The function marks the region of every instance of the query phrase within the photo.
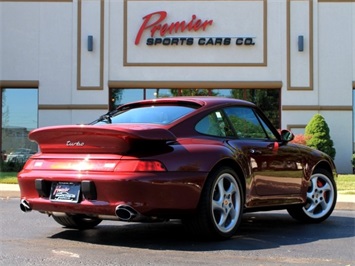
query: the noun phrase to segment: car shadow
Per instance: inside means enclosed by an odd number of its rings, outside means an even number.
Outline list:
[[[119,246],[157,250],[203,251],[232,250],[260,250],[276,248],[281,246],[302,244],[325,239],[329,240],[334,239],[355,237],[354,222],[353,218],[338,216],[332,216],[322,223],[318,224],[303,224],[294,220],[285,212],[266,212],[258,213],[245,214],[241,225],[236,235],[230,239],[225,241],[203,241],[190,236],[179,221],[149,224],[133,223],[104,222],[95,229],[85,230],[76,230],[66,229],[49,237],[84,242],[99,245]]]

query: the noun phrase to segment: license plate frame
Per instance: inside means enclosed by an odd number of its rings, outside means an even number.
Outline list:
[[[61,202],[78,203],[80,198],[80,195],[81,187],[80,183],[72,182],[52,182],[50,196],[50,200],[56,202]]]

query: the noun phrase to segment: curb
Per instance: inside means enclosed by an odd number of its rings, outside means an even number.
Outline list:
[[[338,193],[338,197],[337,202],[335,208],[337,210],[348,210],[355,211],[355,195],[353,194],[344,194]],[[19,186],[16,184],[0,184],[0,200],[14,198],[20,198],[20,193]]]

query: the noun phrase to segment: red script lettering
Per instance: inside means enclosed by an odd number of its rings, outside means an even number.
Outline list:
[[[167,34],[171,34],[180,32],[191,31],[195,31],[195,32],[200,30],[205,31],[207,27],[212,25],[213,20],[208,20],[202,21],[201,19],[197,19],[197,15],[192,15],[191,19],[188,23],[185,20],[176,22],[166,23],[161,23],[167,18],[167,12],[163,11],[158,11],[149,14],[143,17],[143,22],[136,36],[135,43],[137,46],[140,41],[144,31],[150,30],[150,37],[154,37],[156,33],[162,37]]]

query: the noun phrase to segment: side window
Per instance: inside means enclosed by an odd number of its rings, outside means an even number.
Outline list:
[[[224,119],[221,111],[215,111],[202,119],[202,120],[198,122],[195,128],[197,132],[208,135],[223,137],[229,135],[228,130],[226,126],[227,124]]]
[[[242,107],[234,107],[230,108],[226,108],[225,111],[239,139],[272,139],[276,140],[276,138],[270,129],[262,119],[256,114],[252,108]]]

